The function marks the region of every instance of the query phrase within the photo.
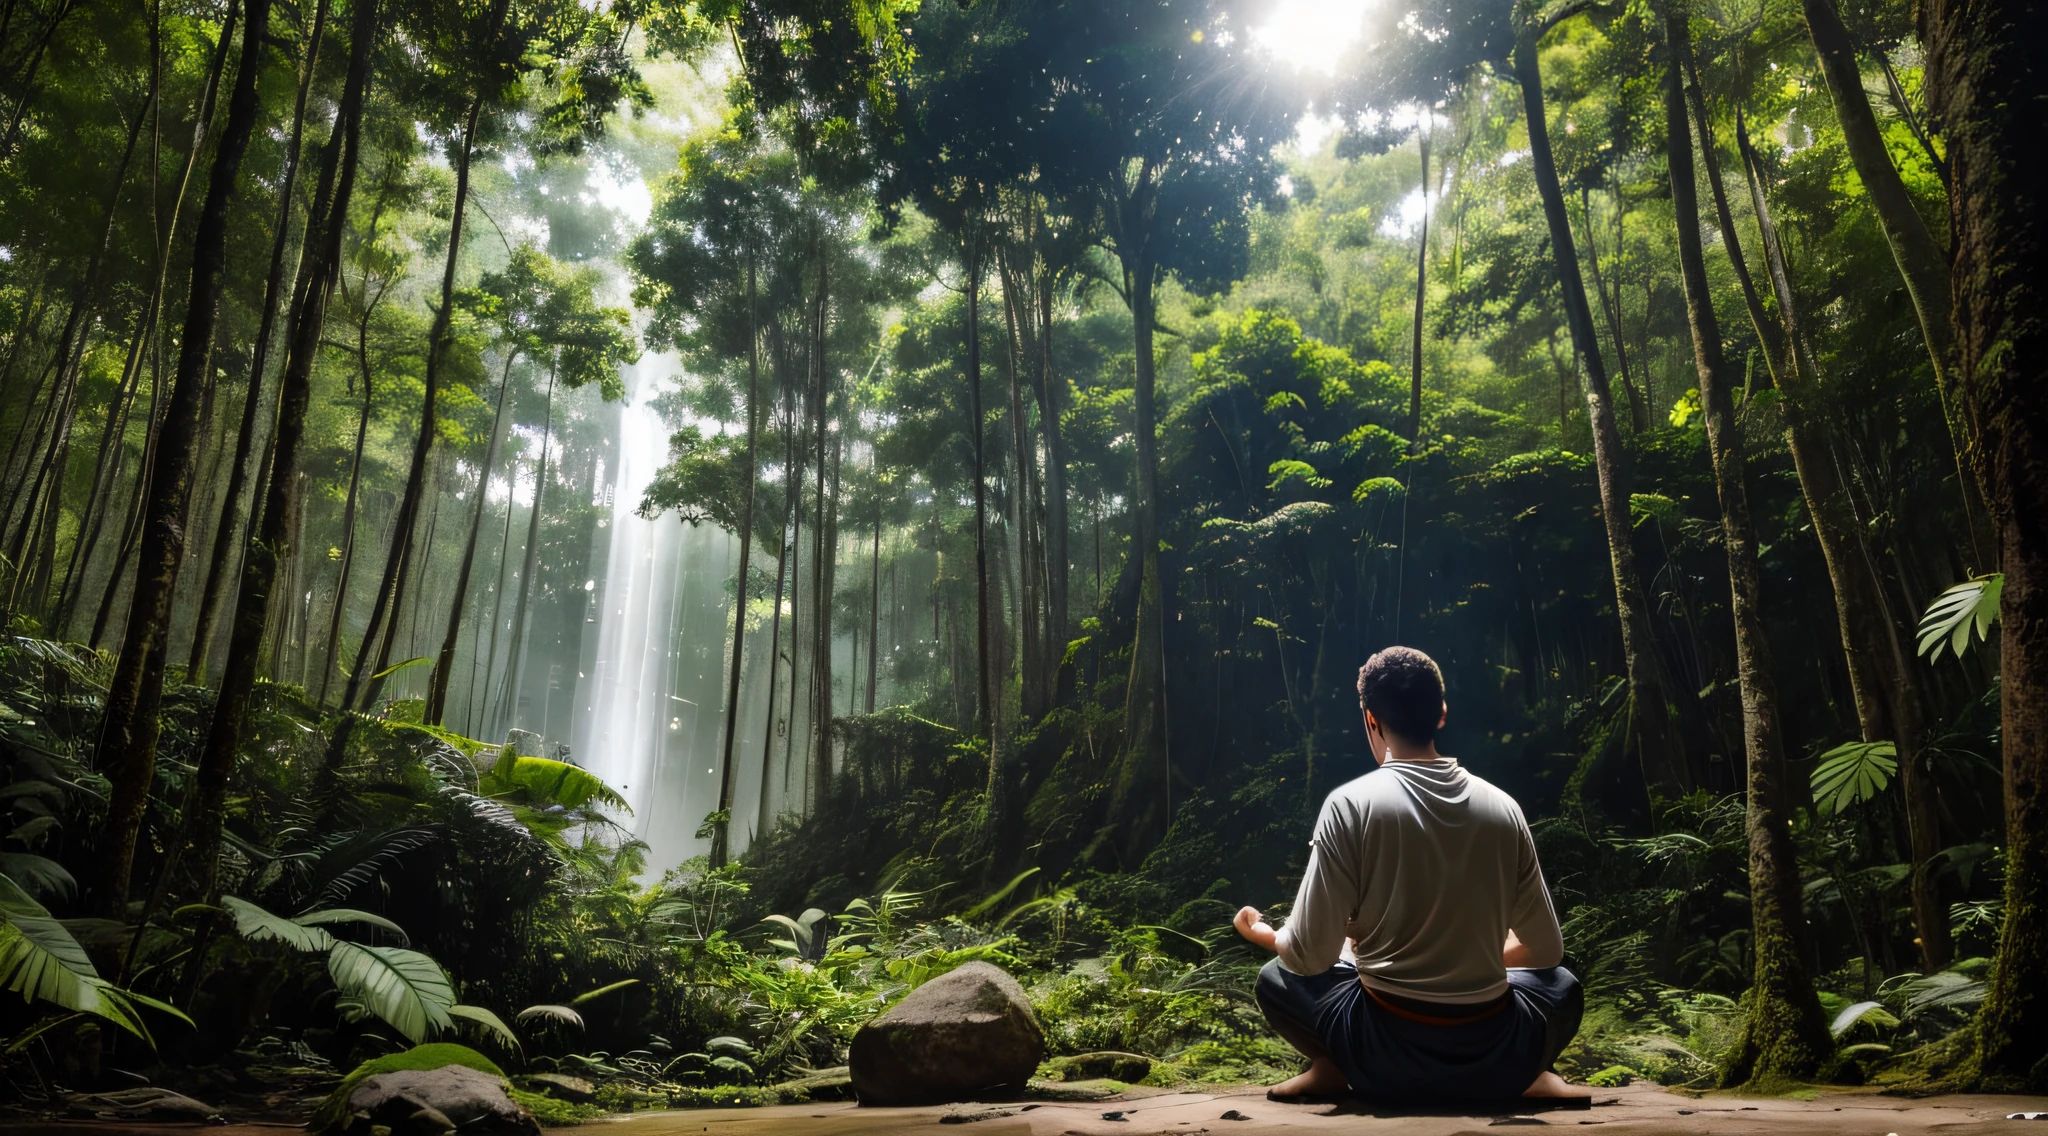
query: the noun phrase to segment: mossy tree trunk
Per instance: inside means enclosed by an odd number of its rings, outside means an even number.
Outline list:
[[[1749,511],[1740,425],[1735,421],[1731,385],[1704,261],[1691,141],[1679,62],[1670,63],[1664,94],[1668,165],[1681,274],[1728,565],[1747,770],[1746,826],[1752,923],[1752,980],[1743,1035],[1722,1077],[1727,1084],[1809,1078],[1818,1072],[1833,1046],[1805,961],[1801,892],[1785,790],[1787,778],[1775,682],[1764,623],[1756,535]],[[1667,44],[1679,53],[1688,35],[1683,13],[1672,6],[1665,9]]]
[[[1996,528],[2004,586],[2001,609],[2002,735],[2006,837],[2005,907],[1996,965],[1977,1023],[1971,1078],[1986,1088],[2048,1090],[2048,828],[2048,397],[2048,227],[2048,148],[2041,143],[2039,110],[2048,104],[2048,41],[2040,32],[2048,12],[2041,0],[1929,0],[1918,10],[1933,110],[1948,152],[1951,171],[1952,315],[1955,334],[1952,364],[1973,436],[1970,454]]]

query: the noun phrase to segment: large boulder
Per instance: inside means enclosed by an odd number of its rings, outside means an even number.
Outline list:
[[[871,1105],[925,1104],[965,1100],[1020,1091],[1045,1056],[1044,1034],[1019,983],[1000,968],[976,960],[927,982],[890,1010],[867,1023],[857,1033],[851,1045],[850,1077],[860,1103]]]
[[[457,1064],[426,1070],[401,1070],[366,1076],[349,1091],[343,1117],[335,1128],[345,1132],[368,1132],[377,1127],[387,1128],[394,1136],[443,1136],[460,1128],[465,1134],[498,1134],[502,1136],[539,1136],[539,1127],[531,1113],[511,1097],[503,1077]]]

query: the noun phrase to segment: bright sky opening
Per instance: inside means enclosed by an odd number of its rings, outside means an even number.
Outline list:
[[[1251,30],[1252,37],[1265,48],[1300,69],[1315,69],[1327,74],[1334,73],[1341,55],[1360,37],[1364,13],[1373,0],[1279,0],[1272,6],[1268,19]]]

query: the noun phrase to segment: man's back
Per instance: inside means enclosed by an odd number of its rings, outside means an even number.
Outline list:
[[[1345,938],[1353,940],[1360,980],[1375,990],[1423,1002],[1469,1005],[1497,998],[1507,987],[1501,949],[1511,928],[1525,945],[1532,966],[1554,966],[1562,956],[1561,938],[1526,822],[1514,799],[1447,758],[1425,761],[1392,761],[1330,793],[1319,817],[1308,867],[1278,947],[1283,963],[1298,974],[1319,974],[1335,963]]]

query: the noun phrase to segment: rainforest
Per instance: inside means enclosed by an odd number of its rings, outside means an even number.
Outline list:
[[[76,1114],[129,1123],[218,1118],[384,1136],[573,1125],[619,1116],[737,1117],[883,1116],[877,1037],[973,985],[1031,1040],[1015,1076],[902,1072],[904,1100],[992,1101],[988,1131],[1122,1131],[1143,1102],[1239,1100],[1263,1133],[1267,1091],[1316,1055],[1272,1024],[1262,951],[1327,847],[1325,803],[1392,773],[1360,668],[1383,647],[1417,647],[1441,669],[1441,752],[1518,803],[1584,1015],[1548,1067],[1577,1091],[1665,1094],[2048,1093],[2048,147],[2048,44],[2038,0],[0,0],[0,1127]],[[481,1103],[472,1116],[401,1081],[455,1070]]]

